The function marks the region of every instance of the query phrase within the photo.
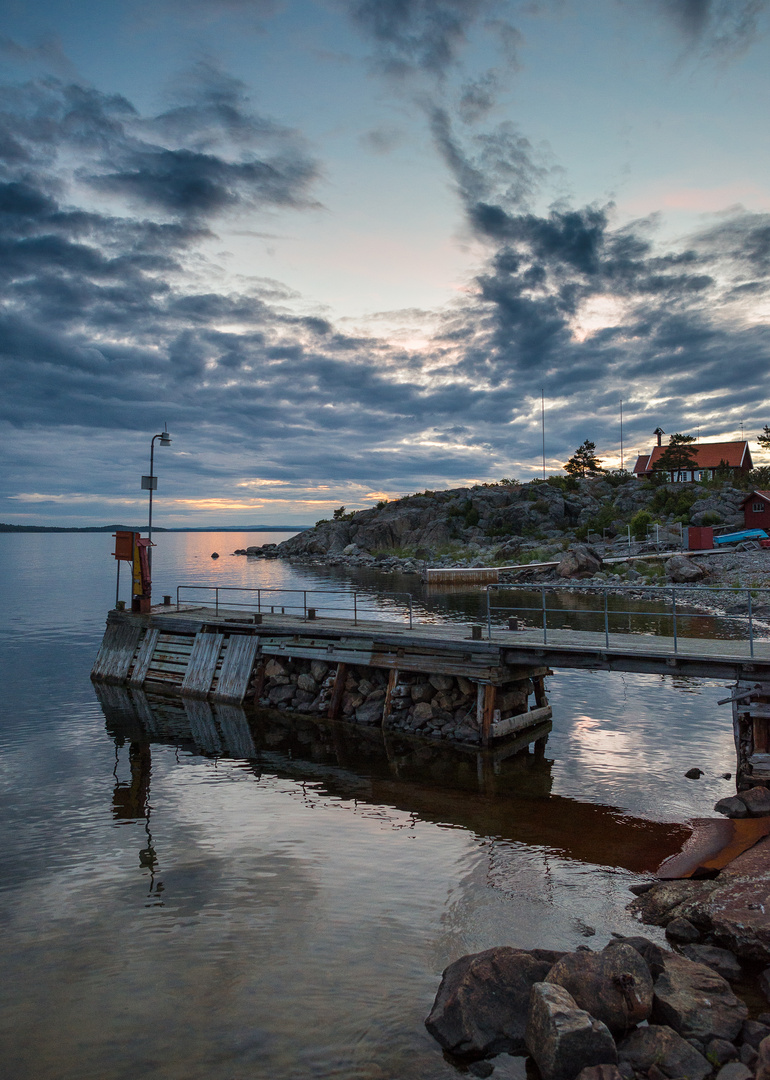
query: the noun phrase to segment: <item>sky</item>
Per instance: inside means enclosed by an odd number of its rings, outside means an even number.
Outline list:
[[[756,463],[769,463],[755,437],[770,420],[770,275],[769,0],[121,0],[3,0],[0,4],[0,410],[0,522],[83,526],[147,521],[140,475],[149,471],[150,440],[168,425],[172,446],[156,449],[155,525],[311,524],[342,504],[352,510],[414,491],[542,475],[544,418],[546,472],[555,474],[583,439],[592,439],[607,468],[627,467],[652,444],[655,427],[712,440],[748,437]]]

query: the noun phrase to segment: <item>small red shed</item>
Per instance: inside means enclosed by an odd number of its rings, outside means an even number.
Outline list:
[[[744,515],[745,528],[760,528],[770,531],[770,491],[753,490],[747,496],[743,503]]]

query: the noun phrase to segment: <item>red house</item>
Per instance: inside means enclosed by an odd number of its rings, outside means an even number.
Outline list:
[[[750,528],[759,528],[770,531],[770,491],[753,490],[745,499],[743,505],[745,527]]]
[[[688,448],[692,451],[697,463],[694,468],[680,471],[674,479],[679,482],[713,479],[716,471],[722,464],[736,471],[746,472],[754,468],[747,440],[736,442],[724,442],[689,444]],[[634,474],[639,478],[652,476],[656,462],[666,449],[661,443],[662,430],[658,429],[654,432],[659,441],[650,454],[639,456],[633,470]]]

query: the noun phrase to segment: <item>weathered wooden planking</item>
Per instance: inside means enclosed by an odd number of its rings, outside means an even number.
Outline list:
[[[496,721],[491,724],[490,734],[491,738],[497,738],[526,729],[550,719],[553,715],[550,705],[533,709],[527,712]]]
[[[122,623],[108,622],[103,641],[90,676],[96,681],[124,683],[130,669],[143,629],[140,623],[127,621]]]
[[[215,716],[219,726],[225,750],[230,756],[237,759],[242,758],[250,759],[256,757],[257,754],[245,712],[238,705],[228,704],[216,704],[215,709]]]
[[[205,701],[194,698],[186,698],[184,704],[192,737],[197,747],[205,752],[219,757],[222,752],[222,743],[215,723],[211,706]]]
[[[462,675],[473,678],[497,681],[508,674],[489,664],[490,659],[497,659],[500,650],[494,650],[494,656],[487,654],[476,659],[469,653],[460,653],[456,650],[442,650],[440,645],[427,644],[420,648],[406,646],[387,651],[384,645],[371,640],[315,638],[261,636],[261,652],[266,655],[279,655],[297,659],[317,659],[332,663],[345,663],[362,666],[418,672],[428,672],[432,674]],[[526,668],[520,676],[525,679],[532,671]]]
[[[223,634],[199,633],[196,637],[190,657],[187,669],[181,687],[181,694],[190,696],[206,697],[209,692],[216,669],[217,662],[224,638]]]
[[[289,637],[271,637],[265,636],[260,639],[262,653],[266,655],[279,655],[294,658],[323,660],[330,663],[346,663],[364,666],[372,666],[373,641],[350,641],[344,638],[332,641],[325,639],[297,639]]]
[[[128,685],[132,687],[141,687],[145,681],[160,633],[158,629],[148,629],[145,634],[140,646],[131,676],[128,681]]]
[[[230,635],[222,662],[216,689],[212,696],[214,700],[239,703],[244,699],[250,680],[260,639],[254,636]]]

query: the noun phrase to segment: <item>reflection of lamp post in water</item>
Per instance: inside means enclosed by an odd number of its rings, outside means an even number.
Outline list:
[[[169,446],[171,443],[171,438],[164,425],[164,432],[153,436],[151,442],[150,467],[150,474],[142,476],[141,488],[149,491],[148,539],[149,541],[148,552],[148,562],[150,570],[152,565],[152,515],[153,491],[157,489],[157,478],[154,474],[154,445],[156,439],[160,439],[160,446]]]

